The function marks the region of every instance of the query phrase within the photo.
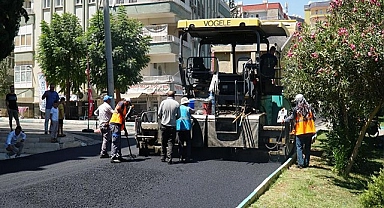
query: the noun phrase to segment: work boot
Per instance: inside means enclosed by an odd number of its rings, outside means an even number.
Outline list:
[[[171,157],[168,161],[169,166],[170,165],[173,164],[172,158]]]

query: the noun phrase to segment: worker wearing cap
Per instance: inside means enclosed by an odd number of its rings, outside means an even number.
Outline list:
[[[176,131],[178,132],[179,142],[179,161],[182,161],[189,162],[191,158],[191,127],[192,129],[191,114],[195,113],[194,109],[193,109],[188,106],[189,102],[189,100],[186,96],[181,99],[180,106],[180,117],[176,122]],[[186,155],[184,152],[184,143],[186,144],[185,149],[186,147]]]
[[[109,125],[109,122],[114,111],[110,105],[112,98],[111,96],[107,95],[105,95],[103,99],[104,103],[98,107],[94,113],[94,114],[98,116],[99,122],[99,128],[102,135],[102,143],[101,147],[100,158],[109,158],[109,156],[107,152],[107,143],[111,141],[111,137]]]
[[[111,163],[119,163],[125,161],[127,161],[122,157],[121,148],[121,131],[125,130],[125,118],[130,108],[131,102],[130,104],[130,99],[124,99],[120,101],[119,101],[116,106],[111,118],[109,122],[110,126],[109,124],[111,135],[112,140],[111,149]],[[127,131],[124,132],[127,134]]]
[[[302,94],[297,94],[295,98],[296,107],[292,108],[292,113],[289,117],[285,119],[286,123],[293,119],[294,123],[294,129],[292,133],[296,136],[296,142],[297,158],[298,168],[308,167],[310,159],[310,151],[311,147],[312,139],[316,134],[316,130],[314,122],[315,118],[314,111],[310,105],[308,104],[306,100]],[[305,157],[306,158],[302,157],[304,152]]]
[[[175,142],[176,134],[176,121],[180,116],[179,103],[174,99],[175,95],[175,91],[168,91],[167,94],[167,99],[163,100],[160,105],[158,111],[158,116],[160,120],[161,124],[162,139],[161,143],[161,161],[164,162],[166,161],[166,156],[168,159],[168,165],[173,163],[172,159],[173,147]],[[168,151],[166,150],[168,145]]]

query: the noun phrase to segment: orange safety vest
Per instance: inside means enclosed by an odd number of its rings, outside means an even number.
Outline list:
[[[110,123],[121,124],[121,130],[124,130],[124,125],[125,121],[124,123],[125,116],[127,112],[127,108],[124,103],[123,106],[123,111],[122,113],[114,112],[112,115],[111,120],[110,118]]]
[[[294,134],[296,135],[311,134],[309,133],[315,134],[316,132],[314,121],[313,113],[309,111],[309,115],[305,118],[299,113],[297,114],[296,119],[295,130]]]

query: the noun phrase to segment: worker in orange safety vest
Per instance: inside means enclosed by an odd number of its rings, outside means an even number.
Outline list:
[[[128,99],[123,99],[122,101],[118,102],[115,108],[115,110],[109,122],[112,140],[111,145],[111,163],[118,163],[126,161],[127,160],[122,157],[121,148],[121,133],[125,128],[125,118],[131,104],[129,97]]]
[[[315,122],[315,114],[313,108],[308,104],[306,100],[302,94],[297,94],[295,97],[296,108],[295,106],[292,110],[292,114],[284,120],[289,123],[292,119],[294,122],[294,128],[292,132],[296,138],[296,144],[297,158],[298,168],[304,168],[309,166],[311,145],[314,137],[316,136],[316,130],[314,120]]]

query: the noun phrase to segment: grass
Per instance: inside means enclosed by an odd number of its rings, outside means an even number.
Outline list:
[[[367,171],[361,171],[361,173],[351,173],[349,178],[343,178],[332,171],[332,167],[327,165],[322,156],[322,149],[319,140],[325,139],[325,135],[321,134],[318,139],[312,147],[312,154],[309,168],[299,169],[294,166],[283,172],[271,187],[256,201],[249,207],[268,208],[282,207],[289,208],[294,207],[307,208],[305,207],[314,208],[332,207],[349,208],[358,208],[362,207],[359,201],[359,195],[367,188],[367,184],[371,179],[373,173],[377,174],[379,169],[384,166],[384,150],[371,145],[372,149],[372,158],[366,163],[367,168],[361,168]]]

